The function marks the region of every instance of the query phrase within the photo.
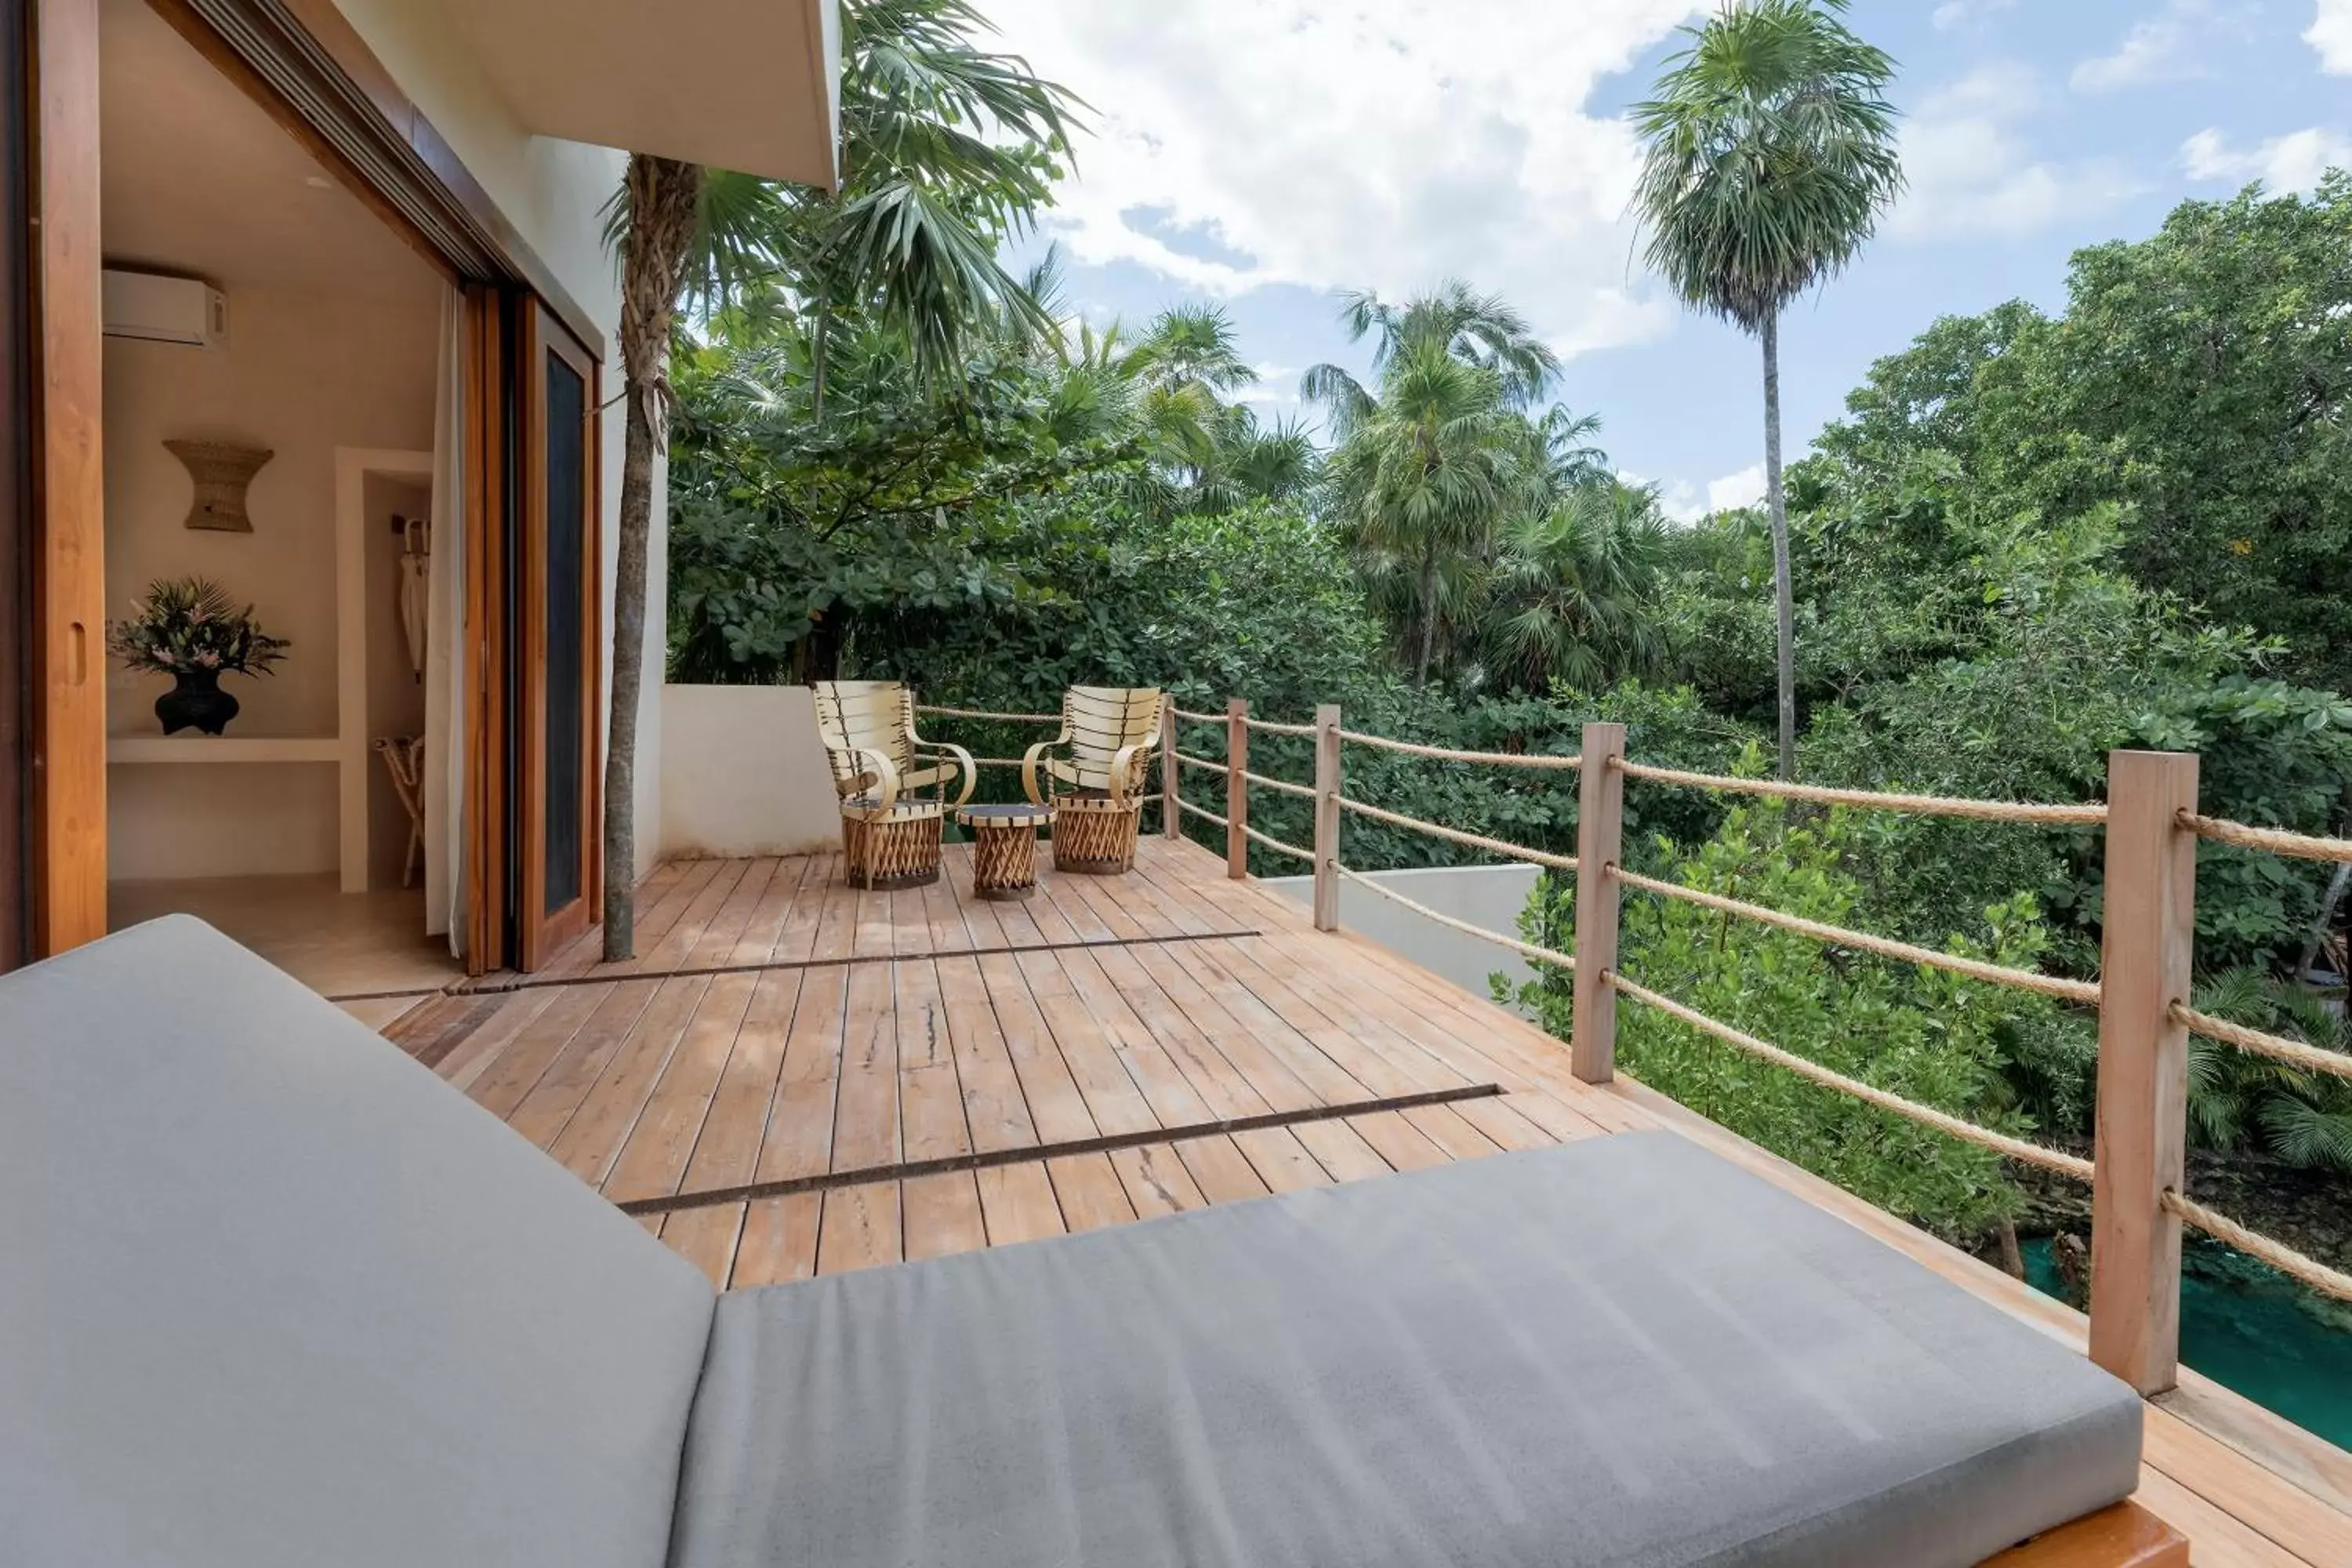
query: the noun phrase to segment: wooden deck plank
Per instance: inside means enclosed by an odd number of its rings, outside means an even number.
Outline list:
[[[806,975],[799,970],[770,970],[751,976],[751,991],[683,1176],[673,1191],[705,1191],[753,1181],[772,1106],[778,1092],[792,1022]]]
[[[1136,1210],[1107,1153],[1061,1156],[1046,1162],[1046,1168],[1067,1230],[1074,1233],[1124,1223],[1136,1218]]]
[[[1149,1218],[1205,1206],[1209,1201],[1171,1144],[1154,1144],[1112,1151],[1109,1157],[1139,1218]]]
[[[704,1272],[718,1289],[729,1289],[742,1231],[745,1205],[739,1204],[683,1211],[665,1216],[660,1239]]]
[[[822,1200],[819,1194],[806,1193],[753,1202],[746,1206],[730,1280],[730,1288],[742,1289],[814,1277],[816,1272]]]
[[[956,1065],[965,1121],[973,1149],[985,1152],[1034,1145],[1039,1142],[1034,1121],[977,960],[965,956],[949,956],[936,960],[935,968]]]
[[[759,978],[751,973],[717,975],[709,981],[647,1100],[615,1156],[603,1189],[616,1203],[677,1193],[739,1038]]]
[[[493,1113],[508,1119],[583,1027],[611,997],[616,987],[608,984],[584,984],[541,992],[551,999],[546,1008],[477,1070],[463,1087],[472,1099]],[[639,998],[649,997],[651,987],[646,986]]]
[[[831,1169],[849,973],[845,968],[829,967],[803,972],[799,995],[790,1023],[775,1093],[768,1108],[753,1179],[761,1182],[782,1181],[821,1174]]]
[[[822,1213],[819,1224],[816,1271],[819,1275],[835,1274],[902,1261],[900,1190],[898,1182],[879,1182],[829,1189],[822,1194]]]
[[[896,964],[866,963],[847,969],[847,1002],[840,1053],[840,1079],[836,1091],[831,1170],[861,1170],[894,1164],[904,1157],[901,1141],[895,995]]]
[[[901,1184],[905,1258],[911,1260],[986,1248],[990,1244],[980,1193],[972,1172],[961,1172],[906,1179]]]
[[[1096,1136],[1100,1132],[1068,1062],[1055,1047],[1054,1038],[1017,964],[1009,955],[989,954],[979,957],[977,963],[1039,1142],[1071,1142]]]
[[[646,980],[625,980],[611,985],[585,1021],[570,1036],[506,1118],[510,1126],[545,1149],[561,1132],[654,999],[662,983]]]
[[[990,1245],[1000,1246],[1064,1234],[1065,1228],[1055,1191],[1042,1162],[989,1167],[975,1173]]]
[[[751,910],[731,948],[720,962],[730,965],[764,964],[772,962],[795,908],[801,903],[803,889],[812,867],[823,864],[820,857],[791,857],[778,862],[755,908]]]
[[[594,1186],[603,1188],[624,1143],[645,1109],[711,981],[705,977],[687,976],[659,981],[654,997],[609,1060],[606,1067],[548,1148],[553,1157]]]

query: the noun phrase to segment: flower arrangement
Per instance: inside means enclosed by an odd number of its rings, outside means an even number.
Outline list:
[[[130,668],[180,676],[234,671],[253,675],[267,674],[284,656],[289,641],[268,636],[257,627],[251,605],[239,613],[220,585],[202,577],[157,581],[150,585],[131,618],[110,624],[107,634],[110,650]]]

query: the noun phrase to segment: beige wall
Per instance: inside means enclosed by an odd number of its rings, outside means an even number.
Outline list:
[[[437,320],[400,306],[339,297],[244,288],[232,294],[230,342],[206,350],[110,338],[104,344],[108,615],[122,616],[153,579],[197,574],[217,580],[239,603],[251,602],[263,628],[292,642],[275,676],[225,679],[243,707],[230,735],[331,737],[337,729],[334,449],[339,446],[431,448]],[[125,879],[333,870],[336,866],[336,771],[329,765],[161,765],[110,767],[110,877]],[[254,532],[230,533],[184,528],[193,491],[188,471],[161,443],[177,437],[238,441],[275,452],[248,491]],[[109,661],[109,731],[118,734],[160,734],[152,705],[169,678],[129,672]]]
[[[498,97],[437,0],[335,0],[342,14],[519,232],[605,333],[604,457],[605,602],[609,627],[624,436],[622,408],[612,400],[619,386],[617,276],[602,241],[602,209],[619,184],[625,158],[616,151],[529,135]],[[656,511],[647,570],[647,639],[639,730],[635,812],[639,873],[653,865],[660,835],[666,556],[661,473],[656,469]],[[609,640],[605,673],[609,691]]]
[[[812,692],[807,687],[671,686],[665,691],[661,762],[663,814],[660,849],[665,856],[733,857],[806,853],[830,849],[838,844],[839,823],[834,787],[817,732]]]

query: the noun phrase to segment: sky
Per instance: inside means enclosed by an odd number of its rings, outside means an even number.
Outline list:
[[[1016,260],[1058,247],[1076,310],[1139,327],[1167,304],[1208,300],[1228,310],[1262,381],[1248,395],[1270,414],[1296,409],[1299,371],[1327,360],[1363,374],[1368,353],[1338,324],[1336,290],[1360,287],[1399,300],[1452,275],[1517,304],[1566,362],[1559,400],[1602,419],[1601,441],[1620,472],[1654,485],[1677,516],[1749,502],[1761,493],[1760,358],[1752,338],[1687,310],[1643,270],[1625,208],[1640,154],[1625,113],[1646,94],[1683,27],[1713,8],[1684,0],[982,0],[1008,48],[1090,105],[1075,174]],[[1853,0],[1848,25],[1895,57],[1906,192],[1853,268],[1789,308],[1781,330],[1785,447],[1799,455],[1879,356],[1899,351],[1938,315],[1978,312],[2013,297],[2062,310],[2069,255],[2084,245],[2150,235],[2181,199],[2226,197],[2248,182],[2307,192],[2329,163],[2352,163],[2352,0]]]

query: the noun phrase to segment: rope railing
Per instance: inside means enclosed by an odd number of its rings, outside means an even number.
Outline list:
[[[1341,729],[1339,733],[1342,742],[1407,755],[1440,760],[1546,770],[1572,771],[1581,767],[1581,756],[1463,751],[1402,741]]]
[[[1318,731],[1312,723],[1298,724],[1272,721],[1244,716],[1244,722],[1246,728],[1255,731],[1295,737],[1313,737]]]
[[[1631,872],[1612,865],[1607,873],[1623,885],[1710,910],[1744,918],[1826,942],[1853,948],[2066,1001],[2097,1006],[2101,993],[2097,984],[2044,974],[1942,952],[1792,915],[1764,907]]]
[[[974,710],[935,705],[918,705],[914,710],[919,714],[1013,722],[1045,723],[1060,723],[1063,715]]]
[[[1223,827],[1231,826],[1227,817],[1193,805],[1179,795],[1173,797],[1180,815],[1187,815],[1202,819],[1215,826]]]
[[[1525,847],[1372,805],[1343,795],[1337,802],[1343,810],[1466,847],[1567,872],[1576,871],[1577,862],[1573,858]]]
[[[1273,851],[1312,864],[1315,858],[1312,852],[1259,831],[1244,823],[1241,826],[1241,831],[1245,837]]]
[[[1171,754],[1181,764],[1222,774],[1226,771],[1226,765],[1223,763],[1199,757],[1179,751],[1172,751]]]
[[[1510,950],[1532,961],[1573,973],[1575,963],[1572,953],[1564,953],[1511,937],[1441,912],[1345,866],[1334,864],[1333,869],[1341,879],[1361,885],[1379,896],[1438,924]]]
[[[1311,800],[1317,796],[1312,787],[1244,770],[1241,775],[1251,784],[1278,792]]]
[[[2244,849],[2274,853],[2286,857],[2352,865],[2352,841],[2304,835],[2279,829],[2259,827],[2182,811],[2179,817],[2180,824],[2202,838]]]
[[[1710,790],[1910,814],[2057,826],[2102,825],[2107,818],[2107,805],[2095,803],[2072,805],[2006,802],[1933,795],[1896,794],[1801,784],[1791,782],[1696,773],[1620,760],[1615,765],[1628,777]]]
[[[2327,1049],[2238,1025],[2192,1009],[2176,1002],[2168,1009],[2171,1020],[2194,1033],[2299,1069],[2352,1079],[2352,1054]]]
[[[2161,1195],[2162,1206],[2189,1225],[2294,1279],[2313,1289],[2346,1301],[2352,1301],[2352,1277],[2292,1248],[2242,1226],[2216,1212],[2168,1188]]]
[[[1618,993],[1762,1059],[1822,1085],[2007,1157],[2087,1182],[2093,1179],[2095,1168],[2090,1160],[1985,1128],[1843,1074],[1728,1026],[1629,980],[1613,971],[1603,974],[1603,981]]]
[[[1223,725],[1227,721],[1225,716],[1184,710],[1180,708],[1171,708],[1171,711],[1176,719],[1188,722]]]

